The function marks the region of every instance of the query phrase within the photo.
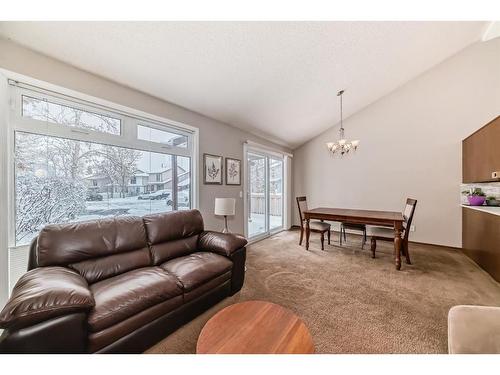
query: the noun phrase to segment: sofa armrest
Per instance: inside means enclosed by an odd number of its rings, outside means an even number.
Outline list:
[[[40,267],[32,270],[23,275],[16,284],[10,298],[0,314],[0,328],[11,330],[26,327],[58,316],[80,312],[86,312],[94,306],[95,302],[86,280],[77,273],[64,267]]]
[[[229,257],[236,251],[241,248],[245,247],[248,242],[243,236],[236,234],[228,233],[224,233],[209,231],[205,231],[200,234],[198,242],[198,246],[199,250],[204,251],[217,253],[217,254]]]
[[[451,308],[448,315],[448,348],[450,354],[496,354],[500,353],[500,307],[474,306],[459,305]]]

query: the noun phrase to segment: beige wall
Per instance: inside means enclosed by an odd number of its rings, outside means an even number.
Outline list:
[[[167,102],[102,78],[32,51],[0,38],[0,67],[30,77],[129,107],[169,119],[185,123],[199,128],[199,177],[202,182],[202,153],[216,154],[243,160],[243,141],[250,140],[288,152],[290,150],[236,128]],[[214,201],[215,197],[235,197],[237,202],[236,209],[237,215],[229,221],[231,231],[243,233],[244,229],[243,199],[239,197],[239,193],[244,188],[224,185],[204,185],[200,182],[199,197],[199,207],[202,211],[207,229],[221,229],[223,225],[223,219],[213,216]]]
[[[338,138],[338,126],[327,131],[294,151],[294,196],[307,195],[310,206],[327,206],[400,211],[407,196],[419,199],[414,221],[417,230],[410,235],[412,240],[436,244],[461,247],[461,210],[459,204],[459,185],[461,181],[461,140],[480,127],[500,114],[500,38],[488,42],[474,44],[347,119],[345,126],[347,138],[361,140],[360,148],[355,155],[350,155],[342,160],[328,155],[324,143]],[[345,101],[357,94],[346,87]],[[294,223],[298,223],[298,214],[294,203]]]

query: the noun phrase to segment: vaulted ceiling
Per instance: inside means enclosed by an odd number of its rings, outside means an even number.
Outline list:
[[[32,49],[85,70],[294,148],[339,122],[337,91],[344,88],[344,115],[348,116],[377,100],[480,38],[486,26],[485,22],[1,22],[0,35]]]

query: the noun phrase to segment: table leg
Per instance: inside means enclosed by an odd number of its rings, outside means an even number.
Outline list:
[[[309,248],[310,229],[310,220],[308,219],[306,219],[306,250],[310,249]]]
[[[395,225],[394,230],[394,242],[395,262],[396,270],[400,270],[401,268],[401,249],[402,241],[401,237],[402,231],[401,225]]]

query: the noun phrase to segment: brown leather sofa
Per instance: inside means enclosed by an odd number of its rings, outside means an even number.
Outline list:
[[[5,330],[0,338],[0,353],[133,353],[142,352],[197,315],[224,298],[239,291],[243,284],[247,242],[242,236],[205,231],[202,217],[199,211],[191,210],[149,215],[144,217],[123,217],[76,223],[46,226],[31,245],[28,271],[17,283],[8,302],[0,314],[0,327]]]

